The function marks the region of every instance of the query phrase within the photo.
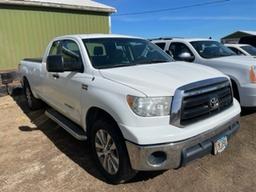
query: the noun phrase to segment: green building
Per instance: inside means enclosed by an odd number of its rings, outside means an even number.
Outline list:
[[[111,27],[111,23],[110,14],[116,12],[114,8],[89,0],[25,0],[21,1],[13,0],[0,0],[0,71],[12,70],[16,69],[20,60],[24,58],[33,57],[41,57],[46,47],[51,39],[57,36],[69,34],[94,33],[110,33]]]

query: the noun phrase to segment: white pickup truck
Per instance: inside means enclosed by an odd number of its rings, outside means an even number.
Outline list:
[[[47,103],[51,108],[46,110],[46,115],[57,123],[77,139],[82,140],[89,140],[91,150],[97,166],[110,183],[120,183],[132,178],[140,170],[148,171],[161,170],[180,167],[195,159],[208,154],[218,154],[226,148],[228,140],[239,128],[240,108],[239,103],[233,98],[231,84],[229,78],[217,70],[200,65],[196,66],[183,62],[173,62],[172,58],[158,47],[150,42],[141,38],[113,35],[74,35],[59,37],[49,43],[42,60],[34,59],[26,59],[21,61],[20,72],[29,107],[35,109],[41,106],[41,100]]]
[[[234,52],[238,55],[252,56],[255,57],[256,55],[256,48],[248,44],[225,44],[225,46],[232,50]]]
[[[176,61],[183,61],[192,62],[196,64],[200,64],[215,68],[229,76],[232,82],[233,90],[235,98],[240,101],[241,107],[256,107],[256,59],[250,56],[240,56],[236,55],[233,51],[226,47],[222,44],[216,41],[209,39],[197,39],[175,38],[158,38],[151,41],[170,54]]]

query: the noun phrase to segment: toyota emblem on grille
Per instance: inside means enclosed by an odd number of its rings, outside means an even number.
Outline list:
[[[213,110],[218,108],[219,106],[219,99],[216,97],[214,97],[210,99],[209,104],[208,104],[210,109]]]

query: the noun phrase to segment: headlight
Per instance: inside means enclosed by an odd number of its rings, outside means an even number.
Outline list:
[[[140,116],[146,117],[161,116],[168,116],[170,112],[170,108],[172,99],[172,97],[139,97],[127,95],[127,100],[128,104],[134,113]]]
[[[249,71],[249,76],[251,84],[252,83],[256,83],[256,78],[255,67],[253,66],[252,65]]]

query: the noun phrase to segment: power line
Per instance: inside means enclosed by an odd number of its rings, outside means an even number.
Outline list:
[[[196,7],[200,7],[210,5],[223,3],[231,1],[232,0],[217,0],[213,1],[210,1],[202,3],[192,4],[193,5],[188,5],[177,7],[161,9],[150,10],[137,12],[124,13],[112,15],[115,16],[125,16],[140,15],[153,13],[166,12],[171,11],[184,9]]]

